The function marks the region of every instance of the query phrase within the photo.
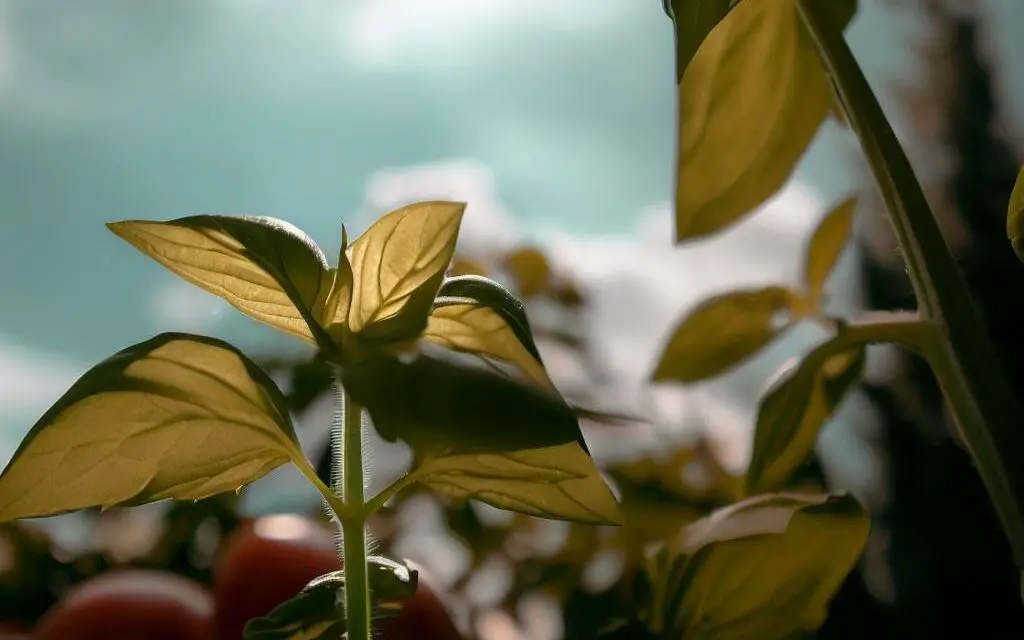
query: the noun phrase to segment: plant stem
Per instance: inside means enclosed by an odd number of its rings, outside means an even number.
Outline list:
[[[342,453],[341,460],[340,487],[346,513],[339,515],[342,527],[343,545],[343,563],[345,579],[345,606],[347,621],[347,640],[370,640],[370,599],[366,550],[366,511],[364,507],[364,485],[362,447],[362,408],[342,389],[343,414]]]
[[[1024,569],[1024,459],[1024,427],[1021,410],[994,350],[966,282],[946,242],[906,156],[842,34],[829,19],[836,0],[796,0],[802,19],[812,36],[841,101],[852,129],[856,132],[887,207],[917,297],[922,319],[936,322],[945,338],[930,349],[927,355],[949,405],[961,439],[974,458],[1012,548],[1017,566]]]

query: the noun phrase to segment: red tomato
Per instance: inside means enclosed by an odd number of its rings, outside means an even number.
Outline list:
[[[393,618],[383,620],[377,625],[383,633],[385,640],[461,640],[461,636],[455,627],[444,605],[421,578],[418,588],[414,596],[406,602],[400,615]]]
[[[120,570],[99,576],[74,587],[44,615],[33,636],[34,640],[136,640],[142,638],[150,640],[215,640],[212,622],[214,605],[212,597],[202,586],[174,574],[144,570]]]
[[[341,567],[335,548],[333,536],[313,520],[297,515],[274,515],[261,517],[240,527],[227,541],[214,569],[213,591],[216,604],[215,620],[220,640],[241,640],[243,627],[250,619],[265,615],[278,605],[294,596],[313,578]]]

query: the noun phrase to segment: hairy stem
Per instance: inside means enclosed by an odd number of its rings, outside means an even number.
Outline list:
[[[927,355],[946,398],[960,436],[975,461],[1012,548],[1017,566],[1024,569],[1024,454],[1024,427],[1021,411],[988,336],[968,286],[946,242],[906,156],[840,30],[828,17],[835,0],[796,0],[802,19],[812,36],[841,101],[852,129],[856,132],[884,200],[916,294],[922,319],[937,323],[944,337]]]
[[[340,443],[335,452],[343,454],[335,459],[340,468],[340,473],[335,474],[336,490],[340,490],[344,506],[344,514],[339,514],[342,530],[342,555],[345,578],[345,607],[349,640],[370,640],[370,598],[368,576],[366,544],[366,516],[364,502],[364,481],[362,447],[362,408],[342,389],[342,434],[334,434],[335,443]]]

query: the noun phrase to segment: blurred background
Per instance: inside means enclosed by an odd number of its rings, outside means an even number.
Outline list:
[[[911,290],[854,138],[834,121],[827,122],[791,182],[751,219],[705,242],[673,247],[670,204],[675,152],[675,94],[672,27],[658,0],[311,0],[295,4],[265,0],[180,0],[176,2],[0,0],[0,462],[5,463],[33,423],[92,363],[163,330],[189,331],[229,339],[271,370],[294,401],[304,446],[315,461],[324,455],[331,403],[305,346],[248,319],[143,257],[108,232],[103,222],[134,218],[169,219],[197,213],[260,214],[287,219],[335,255],[343,222],[353,237],[378,215],[414,200],[451,199],[468,202],[456,268],[487,273],[525,295],[551,375],[568,396],[643,418],[636,426],[582,425],[595,457],[623,487],[680,484],[671,504],[697,514],[719,500],[706,491],[709,463],[725,478],[743,472],[749,454],[758,394],[773,370],[823,337],[814,327],[800,328],[740,369],[709,383],[684,388],[650,385],[647,379],[676,320],[706,296],[741,286],[797,282],[803,246],[820,217],[848,194],[860,193],[856,244],[845,253],[830,286],[832,309],[842,315],[866,308],[913,308]],[[840,592],[823,637],[976,629],[978,619],[1024,622],[1011,559],[969,460],[950,439],[939,397],[925,367],[910,357],[879,349],[870,353],[868,382],[850,396],[820,438],[820,481],[855,492],[875,513],[875,529],[863,562]],[[1024,5],[1018,0],[862,0],[846,37],[909,153],[975,290],[1016,387],[1023,388],[1020,296],[999,292],[1022,274],[1001,228],[1024,137]],[[416,560],[436,577],[459,624],[482,638],[584,638],[591,618],[625,581],[631,557],[600,531],[566,557],[573,528],[508,517],[491,509],[454,507],[415,493],[383,514],[376,534],[391,553]],[[98,569],[70,568],[83,553],[111,564],[146,554],[166,530],[166,504],[114,516],[137,523],[134,538],[114,544],[93,513],[32,522],[27,529],[45,532],[68,583]],[[222,506],[240,518],[284,512],[316,513],[320,500],[295,471],[282,468]],[[61,586],[26,586],[8,557],[7,601],[43,609]],[[371,439],[375,489],[387,485],[408,460],[402,448]],[[542,255],[549,282],[542,292],[525,291],[514,259],[525,247]],[[696,477],[683,461],[704,460],[704,476]],[[25,541],[7,544],[8,555],[29,552]]]

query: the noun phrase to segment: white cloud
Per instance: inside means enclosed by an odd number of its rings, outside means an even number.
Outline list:
[[[640,411],[654,404],[661,418],[676,424],[702,421],[711,426],[731,466],[741,467],[749,456],[750,430],[754,415],[754,399],[739,405],[734,398],[736,382],[778,366],[791,352],[771,351],[756,372],[738,372],[717,381],[685,390],[649,387],[646,381],[669,331],[687,310],[709,295],[740,287],[796,282],[804,244],[825,207],[815,192],[803,184],[793,182],[746,220],[720,235],[681,247],[673,245],[671,212],[668,203],[654,205],[637,217],[633,233],[598,236],[570,233],[549,224],[522,228],[500,202],[494,174],[479,163],[457,160],[384,171],[370,180],[367,191],[369,208],[381,210],[419,199],[450,198],[469,202],[459,245],[463,251],[484,252],[510,247],[527,236],[545,246],[555,269],[578,280],[589,295],[592,307],[587,328],[614,383],[604,395],[617,409]],[[593,445],[596,455],[621,453],[621,440],[616,439],[614,447],[597,433]],[[659,433],[646,431],[647,442],[637,446],[658,446]]]
[[[150,299],[150,309],[153,321],[158,331],[179,331],[195,333],[205,333],[220,322],[224,313],[230,307],[222,299],[196,286],[175,277],[168,277],[161,280],[162,284],[153,289]]]

